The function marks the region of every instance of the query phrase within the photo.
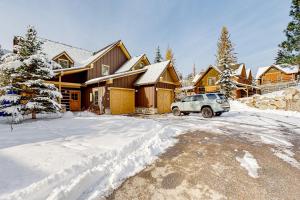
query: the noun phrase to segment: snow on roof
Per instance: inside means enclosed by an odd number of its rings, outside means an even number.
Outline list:
[[[251,69],[247,69],[246,72],[247,79],[248,79],[251,71]]]
[[[42,51],[47,55],[49,60],[51,60],[56,56],[64,52],[66,52],[72,59],[75,63],[74,64],[75,67],[78,66],[82,65],[84,62],[86,60],[92,56],[94,52],[75,47],[65,44],[42,38],[39,39],[43,42],[42,47]]]
[[[115,73],[119,73],[124,72],[131,70],[132,67],[146,54],[142,54],[142,55],[134,57],[133,57],[120,67]]]
[[[179,88],[179,90],[183,91],[186,90],[191,90],[195,88],[195,86],[187,86]]]
[[[116,44],[120,42],[120,40],[117,41],[112,43],[103,48],[96,52],[91,56],[87,58],[88,59],[82,61],[81,65],[84,66],[88,65],[89,64],[99,57],[103,55],[103,54],[107,52],[107,50],[111,48],[116,45]]]
[[[201,75],[201,73],[197,74],[196,74],[192,81],[193,83],[197,82],[198,78],[199,79]]]
[[[238,68],[235,70],[234,70],[233,74],[239,76],[242,74],[242,70],[244,66],[244,64],[240,64]]]
[[[119,78],[120,77],[127,76],[140,73],[144,72],[148,69],[144,68],[142,69],[131,71],[129,71],[118,73],[113,74],[105,76],[92,79],[85,82],[85,84],[87,84],[88,85],[97,83],[111,79]]]
[[[168,60],[169,61],[165,61],[161,62],[146,66],[145,68],[147,69],[146,73],[145,73],[136,81],[135,85],[144,85],[149,84],[156,83],[158,79],[159,79],[161,75],[165,70],[168,65],[169,65],[170,61]]]
[[[270,65],[272,66],[260,67],[259,67],[256,75],[256,79],[259,79],[266,71],[272,67],[274,67],[281,71],[282,71],[287,74],[289,74],[298,73],[299,71],[299,66],[297,65]]]

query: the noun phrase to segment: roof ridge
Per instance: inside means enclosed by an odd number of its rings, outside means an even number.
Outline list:
[[[122,41],[120,40],[116,40],[118,41],[113,42],[106,46],[97,51],[93,52],[94,55],[102,51],[107,48],[120,42]]]
[[[76,47],[68,44],[64,44],[66,43],[56,41],[49,39],[41,37],[38,37],[39,39],[46,40],[50,42],[56,43],[59,44],[73,48],[86,51],[90,53],[92,53],[94,52],[80,47]]]

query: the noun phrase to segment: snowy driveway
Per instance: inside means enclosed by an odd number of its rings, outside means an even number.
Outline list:
[[[155,116],[144,119],[131,117],[113,116],[95,116],[82,113],[81,116],[69,116],[59,119],[46,119],[35,122],[30,121],[14,126],[14,130],[11,134],[8,124],[0,124],[0,199],[96,199],[109,193],[123,182],[128,177],[140,171],[168,147],[175,143],[174,137],[185,132],[195,130],[227,135],[231,137],[237,135],[257,144],[262,144],[272,145],[272,153],[294,168],[300,171],[299,157],[300,135],[299,114],[290,112],[262,112],[244,107],[234,103],[232,112],[225,114],[221,117],[210,119],[204,119],[198,115],[179,117],[169,116]],[[259,177],[260,175],[252,161],[256,158],[245,154],[244,158],[240,158],[241,167],[248,171],[250,176]]]

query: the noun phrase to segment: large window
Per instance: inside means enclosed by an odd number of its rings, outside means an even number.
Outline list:
[[[207,98],[211,100],[217,99],[217,96],[214,94],[206,94]]]
[[[104,76],[109,75],[109,71],[110,67],[107,65],[102,65],[102,75]]]
[[[63,67],[61,68],[69,68],[69,61],[64,59],[58,59],[58,63]]]
[[[214,86],[216,82],[216,77],[208,77],[208,85],[210,86]]]

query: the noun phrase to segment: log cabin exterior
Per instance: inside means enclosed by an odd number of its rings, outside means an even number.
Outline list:
[[[95,52],[90,51],[53,41],[41,38],[42,42],[42,51],[47,55],[49,59],[55,61],[63,68],[55,70],[55,77],[50,80],[44,80],[57,86],[63,97],[59,102],[65,106],[67,110],[74,111],[89,110],[100,114],[104,113],[115,114],[128,114],[137,112],[153,114],[158,112],[163,113],[171,111],[168,108],[173,101],[175,88],[180,85],[178,76],[172,64],[168,61],[151,65],[145,54],[136,57],[132,57],[121,40],[114,42]],[[17,43],[17,38],[15,38],[13,43]],[[168,99],[165,102],[164,98]]]
[[[270,66],[264,67],[260,67],[258,70],[256,77],[256,81],[257,85],[262,85],[260,86],[269,85],[273,85],[283,83],[294,82],[298,80],[300,75],[299,66],[295,65],[296,66],[286,65],[272,65]]]
[[[241,64],[232,65],[230,66],[233,72],[233,74],[232,81],[236,83],[237,89],[234,90],[234,98],[239,98],[251,95],[254,91],[254,86],[252,86],[252,81],[253,79],[251,69],[246,69],[246,68],[245,64],[241,63]],[[225,69],[221,68],[223,67],[210,65],[202,74],[194,84],[195,88],[195,93],[199,94],[202,93],[209,93],[220,92],[220,87],[217,83],[223,70]]]

